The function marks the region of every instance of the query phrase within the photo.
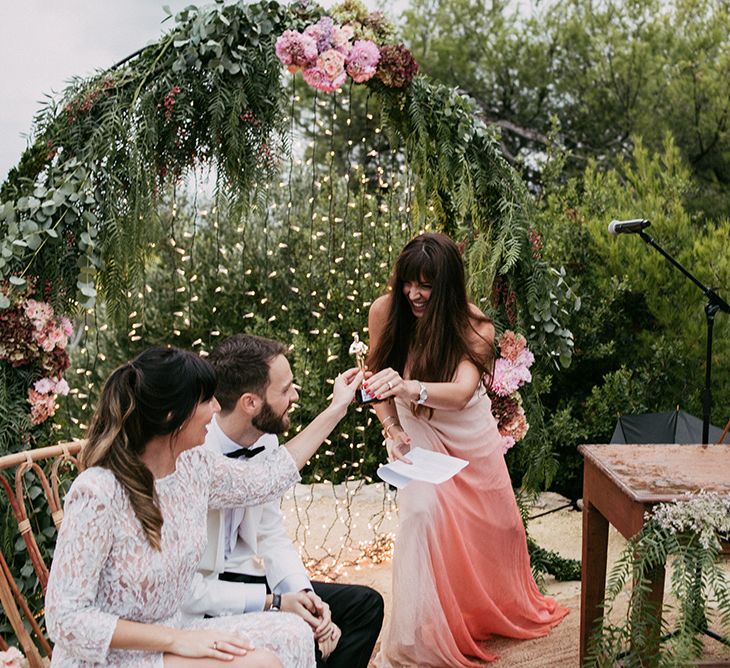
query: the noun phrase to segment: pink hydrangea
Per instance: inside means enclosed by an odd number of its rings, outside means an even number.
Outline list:
[[[306,27],[304,31],[305,35],[310,37],[315,40],[317,49],[320,54],[332,48],[333,32],[334,23],[332,18],[324,16],[316,23]]]
[[[375,75],[377,70],[377,66],[380,59],[380,51],[375,43],[369,40],[356,40],[347,58],[347,72],[357,84],[367,81]]]
[[[275,48],[276,54],[282,64],[287,66],[288,70],[293,73],[312,66],[316,61],[318,53],[316,40],[312,36],[295,31],[287,30],[277,39]]]
[[[504,454],[515,445],[516,441],[512,436],[503,436],[502,447],[503,454]]]
[[[341,88],[346,81],[345,60],[345,55],[334,49],[329,49],[318,57],[317,62],[315,67],[304,70],[303,75],[306,82],[315,89],[325,92],[333,92]]]
[[[492,380],[491,391],[501,396],[509,396],[518,390],[524,383],[531,382],[532,377],[528,367],[513,362],[504,358],[498,358],[495,363],[494,375]]]
[[[70,388],[66,380],[62,378],[56,382],[55,389],[55,394],[65,396],[69,394]]]
[[[55,381],[49,378],[42,378],[34,383],[33,388],[34,386],[35,391],[41,394],[46,394],[54,392],[56,385]]]

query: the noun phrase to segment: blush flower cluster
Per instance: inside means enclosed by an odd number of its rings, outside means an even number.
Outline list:
[[[529,428],[524,410],[522,399],[518,391],[521,386],[532,381],[530,368],[534,362],[534,355],[527,347],[525,337],[507,329],[498,340],[500,356],[496,361],[492,382],[489,392],[492,404],[492,412],[498,424],[498,429],[504,440],[503,447],[505,452],[525,437]]]
[[[372,35],[381,34],[372,28],[365,34],[362,21],[353,21],[353,23],[337,24],[330,16],[325,16],[315,23],[306,27],[303,31],[287,30],[277,39],[275,50],[278,58],[290,73],[302,72],[303,78],[311,87],[324,92],[334,92],[342,88],[349,76],[355,83],[364,83],[376,76],[389,86],[401,88],[408,84],[419,68],[408,50],[402,45],[387,44],[380,47],[373,39],[364,38],[364,34]],[[379,26],[383,19],[379,13],[373,19],[372,25]]]
[[[23,299],[7,308],[0,310],[0,360],[15,368],[30,367],[36,379],[28,390],[27,399],[30,405],[31,422],[35,425],[43,423],[56,412],[56,396],[69,394],[69,387],[62,375],[70,363],[67,351],[68,340],[72,333],[72,323],[65,317],[57,317],[50,303],[30,299]]]

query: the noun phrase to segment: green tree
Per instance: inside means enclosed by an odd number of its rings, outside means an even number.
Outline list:
[[[584,306],[568,322],[577,340],[571,367],[552,377],[549,390],[542,395],[546,415],[544,436],[550,441],[561,463],[556,479],[557,488],[575,498],[581,495],[580,480],[581,461],[575,449],[579,443],[608,442],[618,414],[672,410],[677,406],[701,416],[701,391],[704,383],[705,327],[703,294],[659,254],[634,235],[615,237],[606,234],[606,219],[641,211],[654,222],[650,234],[667,250],[708,285],[716,286],[727,299],[730,282],[730,259],[726,251],[730,230],[729,220],[699,225],[682,205],[693,179],[676,146],[668,140],[662,152],[653,154],[639,142],[630,160],[623,161],[614,169],[602,171],[592,162],[581,176],[561,185],[550,183],[540,204],[539,224],[548,261],[564,262]],[[730,405],[730,318],[719,313],[715,325],[713,384],[715,422],[724,426]]]
[[[669,131],[701,187],[693,193],[693,206],[715,217],[729,212],[727,190],[730,180],[730,135],[728,131],[730,104],[730,9],[724,0],[559,0],[516,5],[498,0],[414,0],[404,15],[404,30],[424,71],[435,78],[457,85],[476,101],[485,119],[501,128],[503,152],[513,162],[525,160],[525,171],[533,180],[539,178],[539,164],[533,154],[545,150],[554,118],[559,122],[559,139],[572,155],[569,165],[573,174],[582,170],[591,157],[601,164],[612,164],[630,154],[637,135],[650,150],[659,150]]]

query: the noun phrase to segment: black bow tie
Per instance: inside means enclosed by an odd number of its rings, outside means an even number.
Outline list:
[[[242,448],[226,453],[225,452],[225,456],[231,458],[241,458],[239,457],[249,458],[254,457],[265,449],[265,446],[257,446],[259,447],[246,448]]]

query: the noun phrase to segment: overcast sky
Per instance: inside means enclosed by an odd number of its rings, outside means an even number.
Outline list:
[[[96,69],[105,69],[158,37],[172,26],[172,22],[160,23],[166,17],[161,7],[166,4],[175,12],[190,4],[190,0],[0,0],[0,183],[5,180],[8,172],[18,161],[27,144],[26,136],[31,129],[33,116],[39,108],[45,94],[61,91],[70,77],[91,75]]]
[[[162,8],[166,4],[174,13],[191,4],[202,6],[210,4],[210,0],[193,1],[189,0],[0,0],[0,184],[4,181],[8,172],[18,161],[26,146],[34,115],[39,110],[45,95],[61,92],[67,81],[74,76],[88,76],[98,69],[106,69],[148,43],[157,39],[174,25],[172,20],[162,23],[166,15]],[[407,4],[406,0],[365,0],[369,7],[385,6],[387,12]],[[319,0],[324,7],[332,6],[332,0]]]

